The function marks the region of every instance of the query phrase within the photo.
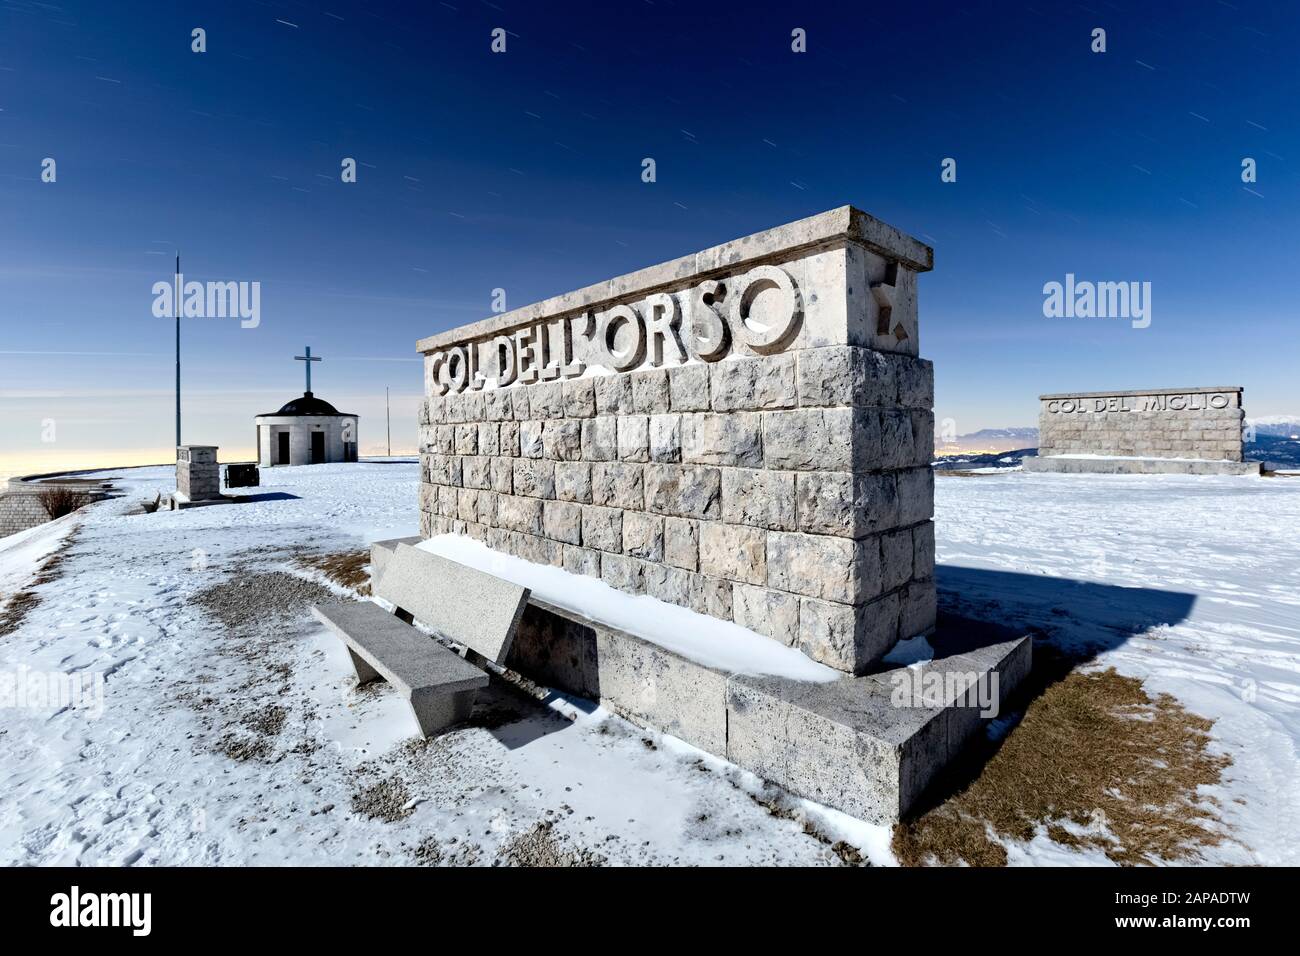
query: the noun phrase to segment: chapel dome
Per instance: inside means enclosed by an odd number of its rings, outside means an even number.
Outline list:
[[[278,412],[267,413],[262,417],[279,416],[334,416],[345,415],[349,413],[340,413],[333,405],[322,399],[315,397],[311,391],[307,391],[301,397],[295,398],[286,403]]]

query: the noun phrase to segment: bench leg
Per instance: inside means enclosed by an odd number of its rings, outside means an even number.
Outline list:
[[[472,715],[477,690],[468,690],[448,694],[432,692],[414,694],[409,698],[409,702],[422,735],[427,738],[448,727],[467,721]]]
[[[363,685],[382,678],[381,676],[370,664],[348,647],[348,651],[359,685]]]

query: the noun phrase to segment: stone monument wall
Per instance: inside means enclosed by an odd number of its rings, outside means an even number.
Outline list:
[[[420,425],[422,535],[467,534],[500,551],[601,579],[630,593],[648,595],[768,634],[838,669],[861,673],[900,639],[931,630],[935,618],[932,448],[933,366],[919,357],[915,275],[931,267],[931,250],[850,206],[842,208],[422,340],[427,394]]]
[[[1241,387],[1204,387],[1198,388],[1050,394],[1040,396],[1040,457],[1086,454],[1174,459],[1179,458],[1243,461],[1243,409]]]

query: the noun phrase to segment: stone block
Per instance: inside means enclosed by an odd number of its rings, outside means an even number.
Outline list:
[[[722,517],[725,522],[778,530],[794,530],[796,526],[796,486],[795,473],[748,469],[729,468],[722,471]]]
[[[496,507],[496,520],[499,527],[512,531],[537,535],[542,533],[542,500],[538,498],[522,497],[515,495],[498,495]]]
[[[601,577],[604,582],[614,588],[633,594],[644,594],[644,580],[641,560],[624,555],[612,553],[603,553],[601,561]]]
[[[622,550],[626,554],[652,562],[662,562],[664,555],[664,517],[633,511],[624,512],[622,525],[623,535],[623,545]]]
[[[617,419],[613,417],[599,417],[583,420],[581,426],[581,437],[582,459],[588,461],[611,461],[617,458]]]
[[[671,411],[678,412],[708,411],[711,407],[709,382],[710,378],[710,368],[708,364],[699,363],[669,368],[668,373]]]
[[[583,505],[581,512],[581,542],[584,547],[595,549],[605,552],[620,552],[622,547],[622,523],[623,513],[620,509],[603,507],[592,505]]]
[[[665,551],[664,560],[673,567],[693,572],[698,570],[698,523],[687,518],[666,517],[664,528]]]
[[[800,597],[775,590],[737,582],[733,587],[733,618],[736,624],[777,640],[789,646],[795,645],[799,638]]]
[[[767,579],[767,563],[766,559],[767,533],[762,529],[704,521],[699,528],[699,556],[700,572],[707,575],[753,584],[764,584]]]
[[[681,416],[676,414],[649,416],[649,460],[662,463],[675,463],[681,461]]]
[[[660,514],[703,519],[719,519],[721,512],[721,472],[716,468],[650,464],[644,467],[645,510]]]
[[[847,408],[809,408],[762,413],[762,432],[763,466],[772,469],[811,471],[864,471],[877,469],[881,454],[880,420],[875,410]]]
[[[513,461],[513,494],[527,497],[551,499],[555,497],[555,461],[544,460],[521,459]]]
[[[633,401],[632,383],[628,375],[608,375],[595,378],[596,410],[598,416],[609,416],[623,414],[632,414],[635,410]]]
[[[543,503],[543,531],[546,537],[574,545],[581,544],[581,505],[575,503],[549,500]]]
[[[682,437],[682,459],[685,463],[747,467],[761,467],[763,463],[763,443],[760,416],[754,413],[707,414],[684,414],[681,419]]]
[[[899,525],[899,507],[894,473],[802,472],[796,476],[796,506],[798,530],[810,533],[860,538]]]
[[[881,592],[880,544],[873,538],[858,540],[839,537],[774,531],[767,532],[766,555],[768,586],[802,595],[849,604],[865,602]]]
[[[584,503],[592,503],[591,465],[585,462],[557,462],[555,468],[555,497],[560,500]]]
[[[590,377],[565,381],[562,386],[564,411],[566,417],[579,419],[595,417],[596,413],[596,403],[595,380]]]
[[[522,458],[537,459],[544,457],[544,444],[543,440],[544,422],[537,420],[529,420],[519,424],[520,454]]]
[[[794,407],[797,400],[795,384],[795,352],[786,352],[775,355],[746,358],[734,358],[718,362],[711,366],[710,390],[713,410],[719,412],[765,410]]]
[[[625,509],[642,510],[645,506],[644,484],[642,466],[631,463],[599,462],[592,465],[592,501],[598,505]]]
[[[618,458],[623,461],[644,462],[650,460],[649,447],[649,418],[644,415],[621,416],[617,420],[617,444]]]
[[[572,419],[552,419],[544,422],[543,435],[543,453],[546,458],[569,462],[581,460],[581,421]]]
[[[630,374],[633,396],[633,411],[642,415],[667,413],[670,409],[668,374],[667,369],[660,368],[636,372]]]

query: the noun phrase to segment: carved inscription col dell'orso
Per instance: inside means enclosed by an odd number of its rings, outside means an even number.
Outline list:
[[[1109,396],[1054,399],[1043,403],[1047,414],[1078,414],[1118,412],[1185,411],[1196,411],[1208,409],[1223,409],[1229,407],[1233,400],[1227,393],[1161,394],[1129,396]]]
[[[705,280],[683,291],[654,293],[636,302],[540,320],[491,338],[465,343],[431,353],[429,372],[435,395],[579,377],[592,367],[619,374],[639,368],[684,364],[693,360],[713,363],[729,354],[740,343],[757,354],[771,354],[786,349],[798,334],[803,312],[800,292],[793,278],[781,267],[760,264],[740,276]]]

